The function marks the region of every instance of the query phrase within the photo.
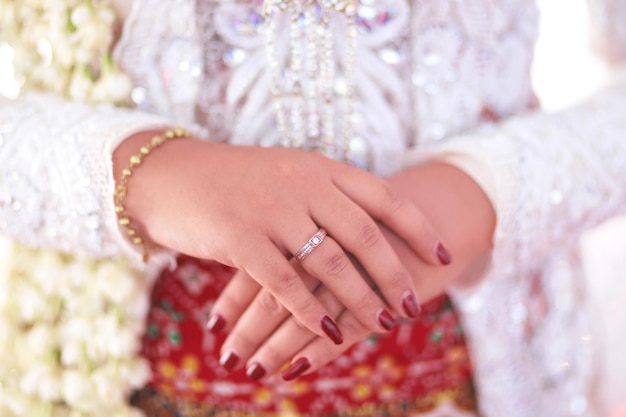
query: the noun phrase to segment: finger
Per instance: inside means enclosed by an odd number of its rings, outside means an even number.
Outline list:
[[[364,326],[360,322],[350,311],[346,310],[341,315],[337,321],[345,330],[345,337],[344,344],[340,345],[334,345],[321,338],[315,338],[301,350],[294,355],[294,358],[288,368],[282,372],[282,378],[287,381],[291,381],[302,375],[310,373],[322,367],[339,356],[355,343],[363,340],[372,333]]]
[[[211,314],[207,323],[207,329],[216,335],[223,330],[227,330],[233,326],[259,292],[263,288],[244,271],[238,270],[228,283],[215,302],[211,310]]]
[[[336,176],[333,180],[336,186],[367,212],[370,216],[382,222],[406,241],[413,250],[425,261],[433,265],[447,265],[452,262],[452,258],[441,237],[421,211],[413,204],[402,196],[384,180],[355,168],[350,167],[344,171],[344,175]]]
[[[396,313],[405,317],[414,318],[420,314],[414,281],[377,225],[371,217],[344,194],[338,192],[338,197],[320,206],[316,206],[312,214],[315,220],[333,230],[333,237],[341,247],[355,257],[360,265],[380,290],[387,302]],[[382,305],[374,305],[374,300],[380,300],[363,280],[352,279],[348,282],[344,279],[336,279],[329,281],[320,278],[326,285],[338,295],[341,300],[361,321],[365,325],[373,331],[381,331],[362,319],[366,314],[373,315]],[[342,297],[341,286],[359,284],[352,293],[348,293],[352,298],[363,297],[361,303],[356,305],[348,299]],[[362,312],[358,307],[370,309]],[[302,264],[306,266],[308,259]],[[355,271],[359,276],[363,275]],[[311,256],[320,254],[313,253]]]
[[[371,331],[384,332],[390,330],[385,327],[386,322],[383,317],[390,314],[384,302],[371,288],[354,266],[341,246],[330,236],[326,236],[305,259],[301,260],[300,264],[306,271],[320,281],[332,292],[337,296],[339,300],[359,318]],[[411,288],[412,282],[407,278],[407,288]],[[338,223],[336,229],[343,227]],[[290,249],[294,247],[289,245]]]
[[[264,237],[259,237],[256,242],[252,239],[254,251],[247,251],[248,257],[240,260],[239,265],[246,265],[245,270],[251,276],[262,286],[275,296],[278,301],[306,327],[314,333],[323,337],[328,337],[335,343],[340,344],[343,340],[341,332],[332,318],[322,305],[307,287],[298,273],[285,257],[269,239]]]
[[[242,364],[247,362],[249,357],[268,339],[284,320],[291,316],[288,310],[282,306],[274,296],[267,289],[262,289],[256,296],[236,323],[232,331],[223,344],[221,350],[221,356],[226,362],[230,351],[236,354]],[[313,277],[301,269],[298,270],[307,288],[313,293],[319,282]],[[292,320],[302,328],[304,333],[311,338],[316,336],[296,320]],[[261,366],[252,371],[257,378],[262,377],[261,372],[264,368]],[[330,311],[331,315],[335,318],[334,311]]]
[[[288,318],[254,354],[247,363],[247,374],[253,379],[258,379],[267,373],[272,374],[277,371],[297,353],[317,337],[293,319]],[[325,287],[321,286],[315,292],[316,296],[329,311],[336,317],[346,309],[332,292]],[[389,317],[389,327],[395,326],[395,321],[393,317]],[[354,336],[344,333],[344,337],[352,338]],[[340,353],[344,350],[337,350],[336,352]]]

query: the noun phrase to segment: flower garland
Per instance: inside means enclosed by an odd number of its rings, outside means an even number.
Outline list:
[[[22,90],[36,90],[52,92],[63,95],[73,100],[122,104],[128,102],[133,82],[113,62],[110,49],[116,30],[116,19],[114,11],[107,0],[0,0],[0,39],[11,47],[14,53],[13,64]]]
[[[144,275],[129,268],[124,261],[101,261],[45,250],[34,250],[4,239],[0,240],[0,415],[4,417],[22,416],[35,417],[138,417],[144,414],[129,406],[127,400],[130,392],[145,385],[150,377],[149,365],[138,354],[149,302],[148,281]],[[116,28],[115,14],[108,1],[84,0],[0,0],[0,40],[13,50],[13,63],[21,91],[38,90],[53,92],[74,100],[127,104],[133,83],[113,62],[110,51]]]
[[[149,365],[137,355],[148,304],[147,285],[144,277],[127,269],[121,262],[99,261],[78,256],[26,248],[5,240],[0,242],[0,265],[4,266],[0,272],[0,369],[0,414],[4,417],[100,416],[133,417],[143,415],[127,405],[127,396],[131,390],[142,387],[150,377]]]

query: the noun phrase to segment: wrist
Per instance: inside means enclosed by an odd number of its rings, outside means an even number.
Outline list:
[[[157,193],[151,191],[158,182],[154,182],[156,172],[165,167],[159,161],[158,154],[165,154],[171,143],[190,140],[190,133],[182,129],[169,129],[167,130],[153,130],[136,133],[128,138],[117,147],[113,154],[113,171],[116,185],[114,198],[115,208],[119,224],[132,243],[142,248],[145,260],[147,260],[149,250],[155,246],[154,242],[149,235],[149,229],[144,222],[145,208],[153,206],[156,202],[151,201],[151,197],[156,197]]]

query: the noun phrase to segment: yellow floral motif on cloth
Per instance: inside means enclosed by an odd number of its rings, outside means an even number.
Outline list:
[[[295,412],[295,407],[290,407],[287,400],[279,412],[253,412],[221,409],[212,404],[202,404],[172,396],[166,393],[152,391],[147,389],[137,394],[133,402],[145,410],[149,410],[151,417],[300,417],[370,417],[375,416],[396,417],[419,416],[433,411],[443,404],[453,404],[458,411],[471,413],[476,410],[476,406],[472,388],[468,386],[462,386],[457,388],[426,395],[411,401],[401,402],[396,401],[382,404],[367,404],[358,408],[321,416]],[[265,394],[272,395],[269,391],[265,390]]]
[[[206,391],[206,383],[197,377],[200,366],[199,359],[192,355],[187,355],[183,357],[182,362],[179,367],[169,361],[162,361],[157,364],[158,373],[162,376],[165,381],[158,387],[165,392],[170,393],[187,393],[190,395]]]

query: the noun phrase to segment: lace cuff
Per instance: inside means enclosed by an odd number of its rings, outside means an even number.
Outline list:
[[[112,153],[118,144],[127,137],[139,131],[167,126],[167,120],[136,111],[105,106],[92,106],[66,101],[54,96],[42,94],[31,94],[17,100],[0,100],[0,214],[0,233],[10,236],[30,246],[82,253],[97,257],[124,255],[137,262],[141,259],[138,250],[125,239],[117,224],[113,201],[114,183],[112,172]]]
[[[539,266],[555,250],[577,242],[582,232],[608,218],[623,211],[626,204],[626,157],[623,140],[626,134],[626,83],[622,82],[607,89],[580,106],[553,115],[537,113],[515,118],[498,125],[491,126],[467,135],[451,138],[429,157],[444,158],[449,155],[460,155],[478,162],[489,171],[495,193],[490,193],[498,216],[495,240],[497,270],[506,273]],[[473,178],[480,184],[485,184],[485,175]]]
[[[493,200],[498,216],[491,270],[481,285],[471,288],[453,288],[452,294],[462,312],[475,367],[477,388],[485,416],[570,415],[592,415],[598,405],[587,401],[592,385],[598,383],[590,344],[587,302],[588,287],[581,273],[580,260],[575,252],[581,233],[609,217],[626,211],[626,117],[626,81],[599,93],[584,104],[556,114],[536,113],[514,118],[446,141],[435,151],[428,154],[428,158],[444,158],[448,155],[461,155],[463,159],[476,161],[491,174],[495,192]],[[619,381],[607,374],[606,381]],[[555,366],[567,362],[567,369]]]

